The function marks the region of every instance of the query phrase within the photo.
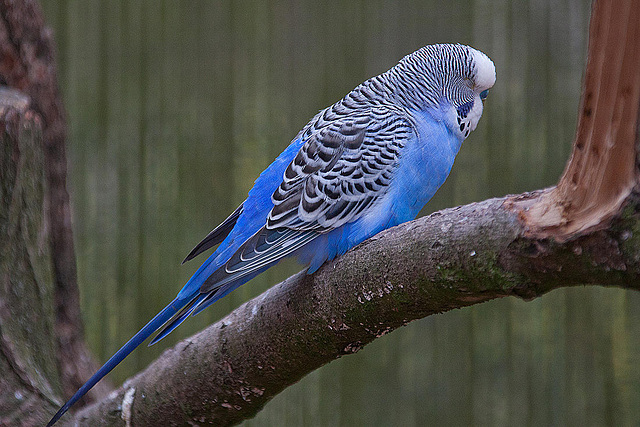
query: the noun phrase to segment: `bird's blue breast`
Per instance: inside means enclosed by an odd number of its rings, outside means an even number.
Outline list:
[[[318,269],[324,262],[344,253],[353,247],[383,230],[415,218],[419,212],[444,182],[450,172],[462,141],[450,131],[440,110],[408,112],[414,126],[415,134],[405,145],[401,154],[399,164],[395,172],[387,194],[363,216],[354,222],[348,223],[316,239],[299,251],[298,256],[302,263],[309,264],[308,272],[311,273]]]
[[[413,219],[431,198],[448,177],[461,144],[462,140],[451,131],[445,120],[445,115],[442,109],[432,109],[425,111],[414,111],[410,113],[414,123],[416,132],[415,141],[407,145],[402,154],[400,164],[394,176],[394,186],[390,191],[390,197],[395,218],[394,225]]]

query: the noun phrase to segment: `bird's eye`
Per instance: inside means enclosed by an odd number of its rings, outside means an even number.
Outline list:
[[[480,97],[483,102],[487,97],[489,92],[488,88],[487,90],[485,90],[480,93]]]

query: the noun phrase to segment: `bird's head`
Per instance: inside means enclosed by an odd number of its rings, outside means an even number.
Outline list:
[[[413,108],[437,110],[451,131],[461,139],[466,138],[476,127],[483,111],[483,103],[496,79],[495,67],[492,61],[483,53],[471,47],[457,44],[439,44],[426,46],[402,59],[399,65],[402,73],[409,73],[414,86],[404,93]]]

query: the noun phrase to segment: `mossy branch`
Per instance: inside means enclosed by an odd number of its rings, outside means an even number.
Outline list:
[[[163,423],[180,425],[195,422],[230,425],[255,415],[269,399],[313,370],[343,355],[354,353],[375,339],[415,319],[509,295],[530,299],[560,287],[589,284],[640,289],[640,197],[634,193],[619,216],[606,229],[585,234],[563,243],[529,237],[518,215],[511,210],[512,198],[495,199],[442,211],[384,232],[322,268],[312,276],[299,273],[244,304],[219,322],[167,351],[144,371],[129,380],[112,397],[79,412],[75,419],[82,425],[117,425],[122,416],[135,424],[152,425]]]

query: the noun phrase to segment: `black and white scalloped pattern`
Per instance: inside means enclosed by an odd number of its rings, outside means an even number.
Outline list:
[[[400,157],[400,152],[413,132],[412,126],[403,115],[388,108],[379,107],[352,113],[340,118],[333,117],[330,121],[324,120],[336,113],[326,112],[317,116],[317,120],[302,134],[306,142],[286,170],[281,184],[272,196],[274,207],[268,216],[267,227],[271,229],[284,227],[301,231],[305,230],[321,232],[336,228],[344,224],[355,220],[387,190]]]

